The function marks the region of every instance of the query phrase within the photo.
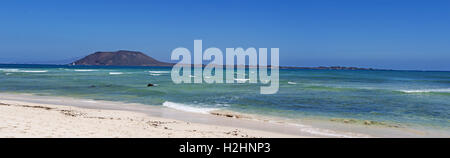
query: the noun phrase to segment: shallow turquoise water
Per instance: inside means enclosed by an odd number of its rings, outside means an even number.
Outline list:
[[[43,95],[52,95],[115,101],[129,102],[160,106],[166,106],[183,110],[201,112],[212,108],[217,109],[226,109],[243,112],[291,118],[304,117],[345,118],[391,122],[415,125],[450,128],[450,72],[397,71],[303,70],[280,70],[280,88],[278,94],[268,95],[263,95],[259,93],[260,84],[173,84],[170,75],[171,68],[139,67],[113,67],[79,66],[18,65],[0,65],[0,92],[14,92],[33,93]],[[156,87],[147,87],[148,83],[158,84]]]

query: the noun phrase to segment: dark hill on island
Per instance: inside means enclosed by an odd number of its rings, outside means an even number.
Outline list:
[[[147,66],[170,67],[175,65],[172,63],[168,63],[159,61],[140,52],[132,51],[121,50],[114,52],[97,52],[89,55],[70,64],[73,65],[86,65],[107,66]],[[306,67],[284,66],[280,66],[279,69],[304,69],[327,70],[382,70],[380,69],[349,67],[336,66],[328,67]],[[249,67],[247,64],[245,67]],[[206,65],[201,65],[204,66]]]
[[[89,55],[83,58],[72,63],[71,65],[88,65],[111,66],[162,66],[160,67],[167,66],[173,66],[174,64],[159,61],[153,58],[148,56],[141,52],[131,51],[119,50],[121,51],[111,52],[97,52]]]

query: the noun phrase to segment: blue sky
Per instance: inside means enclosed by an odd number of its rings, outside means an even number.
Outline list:
[[[0,5],[0,62],[33,62],[56,61],[84,56],[97,51],[132,50],[141,51],[159,60],[169,61],[171,51],[178,47],[186,47],[192,49],[194,39],[202,39],[204,48],[215,46],[223,50],[230,47],[280,48],[280,65],[301,66],[352,66],[397,69],[450,70],[450,1],[424,0],[338,0],[276,1],[253,0],[203,1],[177,1],[173,0],[149,1],[118,0],[54,1],[43,0],[37,1],[1,0]]]

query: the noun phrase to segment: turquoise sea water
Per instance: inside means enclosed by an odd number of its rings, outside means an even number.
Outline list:
[[[114,67],[80,66],[21,65],[0,65],[0,92],[34,93],[40,95],[70,96],[71,97],[147,104],[151,106],[164,106],[194,112],[203,112],[213,109],[224,109],[241,112],[290,118],[318,117],[323,118],[348,118],[362,120],[368,120],[443,128],[450,128],[450,72],[400,71],[329,70],[280,70],[280,86],[278,94],[268,95],[263,95],[259,93],[260,84],[239,83],[231,84],[173,84],[170,75],[171,68],[143,67]],[[147,87],[148,83],[157,84],[157,87]]]

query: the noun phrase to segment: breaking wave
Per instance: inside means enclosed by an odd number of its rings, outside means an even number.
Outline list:
[[[401,92],[408,93],[450,93],[450,88],[446,88],[448,89],[428,89],[412,90],[400,90]]]
[[[120,75],[124,73],[121,72],[109,72],[109,75]]]
[[[49,71],[47,70],[28,70],[12,69],[0,69],[0,71],[7,72],[15,72],[30,73],[44,73]]]
[[[98,71],[98,70],[84,69],[74,69],[74,71],[79,72],[87,72]]]

